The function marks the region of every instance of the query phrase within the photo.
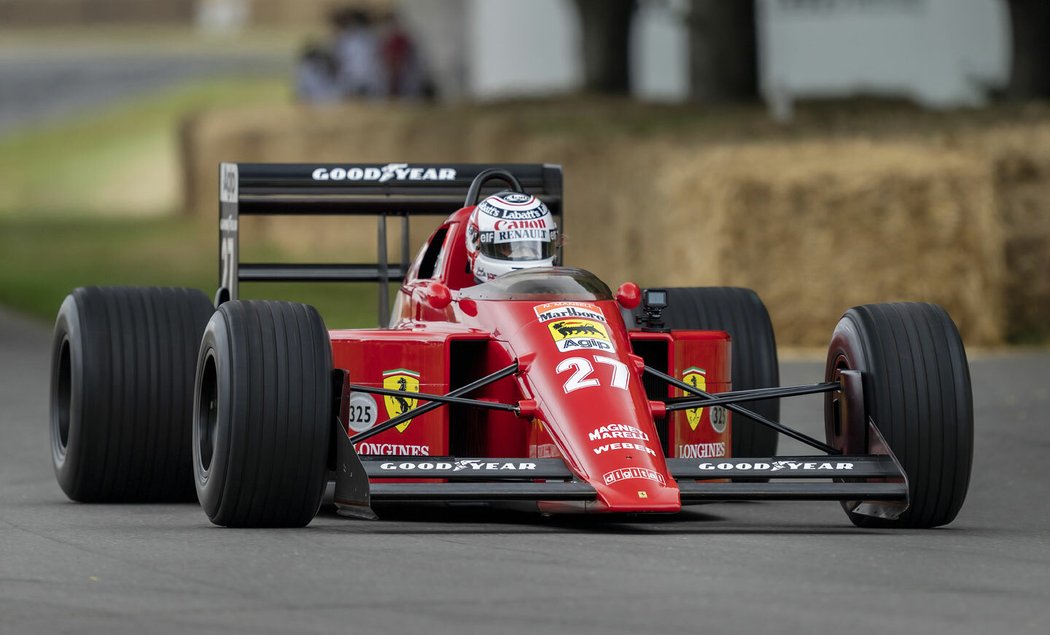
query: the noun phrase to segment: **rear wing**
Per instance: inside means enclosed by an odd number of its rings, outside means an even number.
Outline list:
[[[512,173],[527,191],[542,199],[562,225],[563,201],[562,167],[548,164],[290,164],[222,163],[220,167],[219,280],[216,304],[238,297],[238,285],[240,281],[375,282],[379,284],[379,324],[388,323],[390,307],[388,282],[403,280],[409,268],[409,218],[413,215],[447,216],[461,208],[470,185],[478,174],[488,168],[502,168]],[[243,215],[326,216],[333,215],[377,216],[377,263],[336,263],[314,264],[278,263],[241,263],[239,259],[239,218]],[[399,263],[390,264],[387,249],[387,220],[390,216],[401,218],[401,257]],[[493,181],[482,192],[494,193],[501,187]]]

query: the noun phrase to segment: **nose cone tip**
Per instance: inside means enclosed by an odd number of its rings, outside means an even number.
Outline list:
[[[662,483],[657,479],[630,477],[607,485],[601,484],[596,485],[599,496],[609,512],[677,512],[681,510],[680,491],[674,482]]]

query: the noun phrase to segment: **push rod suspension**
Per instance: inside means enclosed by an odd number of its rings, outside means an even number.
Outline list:
[[[780,423],[767,418],[755,412],[732,403],[728,403],[724,406],[732,412],[749,418],[760,424],[773,429],[804,444],[832,455],[842,454],[839,450],[827,445],[820,441],[789,428]],[[645,365],[645,372],[650,374],[690,394],[699,396],[707,400],[704,405],[710,404],[714,397],[710,394],[651,367]]]
[[[838,391],[841,387],[839,383],[822,383],[819,384],[736,391],[718,393],[711,399],[697,399],[693,396],[680,398],[672,398],[668,400],[667,410],[672,411],[733,403],[753,401],[771,398],[777,398]]]
[[[427,401],[474,406],[481,408],[514,412],[518,410],[518,405],[492,402],[453,396],[411,392],[371,387],[351,383],[348,388],[352,391],[383,395],[398,396]]]
[[[381,424],[359,433],[351,437],[351,442],[356,444],[413,418],[434,410],[442,405],[442,401],[431,401],[408,411]],[[448,393],[445,397],[460,397],[471,392],[517,372],[518,364],[516,360],[511,365]],[[487,405],[494,405],[487,402],[483,402]],[[403,395],[407,393],[399,393]]]

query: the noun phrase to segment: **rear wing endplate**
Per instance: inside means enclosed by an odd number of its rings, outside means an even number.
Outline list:
[[[547,164],[290,164],[222,163],[220,167],[219,280],[216,304],[238,297],[238,286],[240,281],[373,282],[379,283],[379,320],[384,326],[389,320],[388,282],[403,280],[410,266],[409,219],[412,215],[448,216],[461,208],[470,184],[479,173],[488,168],[502,168],[512,173],[527,191],[542,199],[562,225],[563,201],[562,171],[560,166]],[[243,215],[324,216],[334,215],[378,217],[377,240],[377,263],[336,263],[314,264],[280,263],[241,263],[239,259],[239,217]],[[391,264],[387,248],[387,220],[390,216],[401,218],[401,251],[399,263]],[[482,192],[486,194],[501,190],[500,183],[492,182]]]

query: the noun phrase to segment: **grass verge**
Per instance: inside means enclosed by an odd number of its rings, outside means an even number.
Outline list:
[[[70,217],[33,219],[0,217],[0,303],[43,320],[52,320],[66,294],[76,286],[107,285],[178,286],[200,288],[210,295],[215,291],[217,275],[217,240],[214,225],[181,218],[145,218],[127,219]],[[376,325],[377,293],[373,284],[256,284],[242,286],[242,298],[282,299],[308,303],[317,307],[330,328],[368,327]]]
[[[213,78],[192,82],[95,111],[68,121],[22,130],[0,140],[0,216],[68,215],[71,209],[78,215],[156,215],[174,212],[182,203],[180,168],[178,162],[178,131],[180,122],[188,115],[202,110],[247,104],[284,103],[290,98],[286,78]]]

